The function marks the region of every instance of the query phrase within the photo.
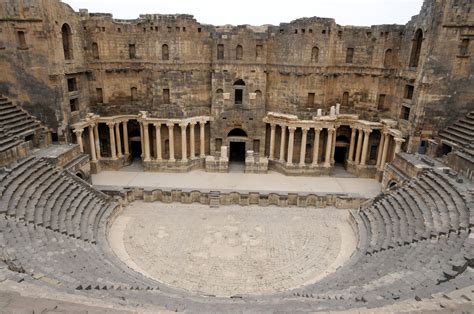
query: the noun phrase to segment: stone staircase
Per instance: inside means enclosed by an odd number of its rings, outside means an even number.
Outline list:
[[[439,134],[441,139],[449,143],[454,144],[458,148],[464,148],[472,145],[474,141],[474,111],[470,111],[465,117],[458,120],[452,125],[448,127]]]
[[[0,129],[4,129],[2,131],[8,133],[8,137],[14,138],[23,139],[27,136],[32,135],[43,128],[40,122],[33,116],[4,96],[0,96]],[[2,138],[0,134],[0,142]]]
[[[220,206],[220,192],[218,191],[211,191],[209,195],[210,205],[211,208],[219,208]]]

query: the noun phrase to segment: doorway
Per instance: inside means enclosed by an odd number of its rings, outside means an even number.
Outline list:
[[[245,161],[245,142],[230,142],[230,147],[229,162],[234,163],[244,163]]]
[[[343,165],[344,165],[347,158],[347,147],[336,147],[335,150],[334,159],[336,164]]]

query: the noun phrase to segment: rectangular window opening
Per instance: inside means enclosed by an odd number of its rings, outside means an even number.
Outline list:
[[[68,92],[73,92],[78,90],[77,85],[77,83],[76,78],[68,78],[67,81],[68,88]]]
[[[411,100],[413,99],[414,91],[414,86],[412,85],[405,85],[404,96],[405,99]]]
[[[163,89],[163,103],[165,104],[169,104],[170,102],[170,90],[168,89]]]

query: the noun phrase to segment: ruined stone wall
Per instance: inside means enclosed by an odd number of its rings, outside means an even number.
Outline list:
[[[21,105],[31,113],[46,123],[61,138],[68,140],[69,129],[68,124],[87,112],[88,108],[88,93],[84,54],[82,25],[78,15],[68,6],[55,0],[19,1],[7,0],[0,3],[0,27],[1,31],[0,44],[0,70],[2,74],[0,81],[0,92],[19,101]],[[66,60],[63,48],[61,30],[64,24],[70,25],[71,33],[71,46],[72,54],[70,60]],[[71,77],[77,78],[77,90],[70,95],[66,79]],[[76,112],[71,113],[69,101],[71,96],[78,99]]]
[[[362,119],[392,118],[399,121],[399,126],[410,138],[407,144],[408,151],[416,151],[421,140],[436,135],[435,131],[473,107],[472,59],[470,53],[472,44],[462,51],[461,44],[473,35],[473,15],[470,11],[471,0],[426,0],[420,13],[405,25],[383,25],[368,27],[339,26],[333,19],[307,18],[274,26],[254,27],[250,26],[222,27],[200,24],[189,15],[144,15],[135,20],[114,20],[110,14],[89,14],[86,10],[76,13],[67,5],[54,0],[34,0],[28,1],[6,0],[0,4],[0,70],[4,73],[0,79],[0,92],[18,99],[26,109],[48,124],[61,140],[68,141],[68,125],[91,111],[106,116],[121,114],[135,114],[140,110],[148,110],[152,116],[167,118],[182,118],[200,115],[212,115],[215,119],[211,124],[211,151],[216,151],[216,139],[222,139],[224,145],[229,131],[235,128],[242,128],[261,150],[265,150],[266,127],[261,121],[266,112],[272,111],[295,114],[301,118],[311,118],[319,107],[327,112],[331,106],[341,102],[343,113],[358,113]],[[72,30],[73,59],[65,61],[61,29],[66,22]],[[410,65],[418,31],[423,32],[417,67]],[[240,79],[244,82],[242,104],[236,104],[236,85]],[[26,47],[19,47],[18,30],[26,33]],[[77,89],[69,93],[67,81],[76,78]],[[412,86],[411,96],[407,98],[407,85]],[[77,99],[76,108],[72,110],[71,99]]]

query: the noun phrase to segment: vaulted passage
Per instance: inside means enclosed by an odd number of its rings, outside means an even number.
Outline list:
[[[245,142],[231,142],[230,144],[230,148],[229,161],[232,162],[240,163],[245,162]]]

